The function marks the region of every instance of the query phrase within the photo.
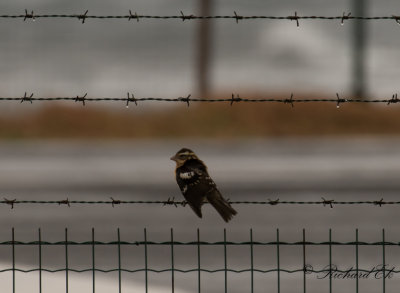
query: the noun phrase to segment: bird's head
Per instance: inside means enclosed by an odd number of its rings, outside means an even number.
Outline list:
[[[182,149],[178,151],[175,155],[170,158],[172,160],[176,162],[177,166],[177,167],[181,166],[188,160],[194,159],[199,160],[195,153],[191,150],[187,148],[182,148]]]

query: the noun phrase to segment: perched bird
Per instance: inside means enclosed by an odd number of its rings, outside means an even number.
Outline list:
[[[190,206],[197,215],[202,218],[201,206],[208,201],[217,211],[227,223],[237,213],[225,199],[223,198],[216,185],[209,175],[207,170],[207,166],[199,159],[193,151],[187,148],[182,148],[170,159],[176,162],[175,174],[177,183],[183,195]]]

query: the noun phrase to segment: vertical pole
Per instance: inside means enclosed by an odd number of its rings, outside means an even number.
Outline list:
[[[306,246],[305,242],[306,240],[305,233],[305,229],[303,229],[303,293],[306,293]]]
[[[145,293],[148,293],[148,263],[147,246],[147,231],[145,227],[144,230],[144,238],[145,260]]]
[[[174,293],[174,287],[175,289],[174,282],[175,284],[174,271],[174,243],[173,230],[171,227],[171,277],[172,289],[172,293]]]
[[[66,270],[65,268],[66,276],[66,293],[70,292],[69,291],[69,274],[68,251],[68,230],[69,229],[65,228],[65,258]]]
[[[200,259],[201,261],[200,254],[200,232],[198,227],[197,232],[197,247],[198,265],[198,293],[202,292],[201,291],[201,266]]]
[[[210,66],[212,46],[212,20],[207,19],[205,20],[200,20],[199,23],[198,33],[197,58],[198,91],[201,96],[204,97],[208,95],[210,90]],[[213,0],[198,0],[199,4],[200,16],[208,16],[212,14]]]
[[[254,263],[253,258],[254,260],[253,249],[253,232],[251,228],[250,230],[250,242],[251,264],[251,293],[255,292],[254,291]]]
[[[329,274],[329,292],[332,293],[332,236],[331,229],[329,229]]]
[[[41,229],[39,228],[38,232],[39,242],[38,240],[39,256],[39,293],[42,293],[42,255],[41,238]]]
[[[386,281],[385,274],[386,276],[385,269],[386,264],[385,249],[385,231],[386,230],[382,229],[382,262],[383,262],[382,266],[382,270],[383,288],[383,293],[387,292],[386,291]]]
[[[277,252],[277,277],[278,285],[277,287],[278,293],[280,293],[280,257],[279,236],[279,229],[276,230],[276,234]]]
[[[366,63],[366,41],[367,33],[366,22],[362,20],[355,19],[353,25],[353,34],[352,38],[353,42],[352,58],[353,62],[353,95],[358,98],[365,97],[366,91],[367,91],[366,86],[365,61]],[[367,8],[367,0],[352,0],[352,15],[357,16],[366,16]]]
[[[356,293],[360,292],[359,291],[359,255],[358,246],[359,242],[358,233],[358,229],[356,229]]]
[[[223,292],[227,293],[228,292],[227,285],[227,253],[226,236],[226,230],[224,227],[224,278],[225,276],[224,281],[225,281],[224,283],[225,291]]]
[[[92,228],[92,281],[93,293],[95,293],[95,235],[94,228]]]
[[[119,288],[119,293],[123,292],[122,291],[121,284],[121,251],[120,234],[120,230],[118,227],[117,231],[118,241],[118,266]]]
[[[15,293],[15,275],[16,271],[15,266],[15,239],[14,226],[12,229],[12,268],[13,276],[12,281],[13,289],[13,293]]]

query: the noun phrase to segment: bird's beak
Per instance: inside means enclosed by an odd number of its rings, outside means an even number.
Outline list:
[[[177,159],[175,155],[171,157],[170,160],[176,161]]]

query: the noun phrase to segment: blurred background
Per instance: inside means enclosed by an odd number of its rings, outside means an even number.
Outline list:
[[[168,159],[183,146],[190,147],[206,162],[212,176],[225,196],[232,200],[318,200],[322,197],[337,200],[398,200],[400,166],[399,105],[343,104],[296,104],[293,108],[286,104],[199,104],[142,102],[125,108],[125,103],[97,102],[76,103],[72,102],[2,102],[0,109],[0,198],[23,200],[110,200],[151,200],[182,199],[174,177],[174,163]],[[34,97],[75,96],[88,93],[88,97],[125,97],[128,91],[138,97],[176,98],[190,94],[194,97],[230,97],[232,93],[251,98],[275,97],[280,98],[319,98],[354,97],[388,99],[398,91],[400,27],[394,20],[353,21],[300,20],[300,27],[290,20],[217,20],[211,21],[153,20],[87,19],[84,24],[76,19],[1,19],[0,97],[22,97],[25,92],[34,93]],[[43,206],[16,205],[13,209],[3,203],[0,207],[0,242],[10,240],[11,228],[15,227],[17,241],[37,240],[37,229],[42,227],[43,241],[62,241],[67,226],[72,241],[90,241],[92,227],[96,227],[96,237],[103,241],[115,240],[117,227],[121,228],[123,241],[143,241],[143,228],[147,227],[150,241],[169,241],[170,227],[174,227],[176,241],[194,241],[199,227],[204,241],[221,241],[225,227],[230,241],[248,241],[250,228],[254,229],[254,240],[273,241],[278,227],[283,241],[301,241],[303,227],[312,241],[327,241],[330,227],[336,241],[353,241],[355,228],[359,228],[361,241],[381,241],[381,229],[386,228],[387,241],[399,241],[399,210],[397,206],[284,206],[236,205],[239,215],[226,225],[210,206],[204,206],[204,219],[198,219],[188,207],[158,206]],[[127,15],[129,9],[141,15],[211,15],[259,15],[283,16],[298,15],[340,16],[345,12],[355,16],[390,16],[399,14],[399,2],[394,0],[372,1],[352,0],[324,1],[320,0],[262,1],[183,0],[89,1],[5,0],[0,3],[1,14],[24,14],[25,9],[36,14],[81,14],[88,10],[89,15]],[[37,268],[37,250],[18,246],[16,262],[20,268]],[[249,274],[230,274],[229,292],[249,292]],[[39,287],[36,273],[17,273],[17,290],[24,291]],[[96,292],[118,291],[116,275],[98,274]],[[71,291],[86,292],[91,290],[90,274],[71,274]],[[90,268],[91,260],[87,250],[78,248],[71,253],[71,265],[77,268]],[[176,292],[193,292],[196,288],[196,274],[177,276]],[[151,274],[152,292],[170,292],[169,274]],[[65,276],[61,274],[47,274],[43,292],[65,289]],[[339,247],[334,254],[334,262],[347,268],[354,265],[354,252]],[[43,253],[45,267],[56,268],[64,264],[59,251],[46,248]],[[144,290],[143,275],[125,274],[122,287],[127,290]],[[381,250],[363,250],[361,264],[368,268],[381,264]],[[232,268],[248,267],[248,250],[233,250],[229,255]],[[302,266],[299,251],[285,247],[284,267],[294,269]],[[206,275],[203,280],[206,292],[222,292],[222,275]],[[159,269],[169,266],[169,254],[161,249],[153,249],[151,266]],[[197,262],[190,251],[179,247],[177,267],[194,268]],[[125,250],[127,267],[142,267],[143,251],[130,248]],[[302,284],[302,275],[282,274],[282,288],[289,292]],[[222,251],[210,251],[204,257],[205,266],[220,268],[224,265]],[[327,251],[315,249],[309,251],[314,268],[327,266]],[[115,253],[98,250],[98,263],[107,268],[115,267]],[[275,275],[260,275],[256,279],[258,293],[266,286],[275,291]],[[259,251],[256,255],[262,268],[274,266],[272,251]],[[0,252],[0,269],[9,268],[11,262],[10,247],[2,246]],[[319,292],[328,286],[327,281],[310,277],[308,292]],[[2,292],[12,292],[11,273],[0,273]],[[381,280],[370,279],[362,284],[364,292],[374,292],[381,288]],[[386,253],[391,265],[399,267],[398,251],[394,248]],[[353,291],[353,284],[335,280],[335,288]],[[399,277],[388,281],[387,292],[397,292]]]

